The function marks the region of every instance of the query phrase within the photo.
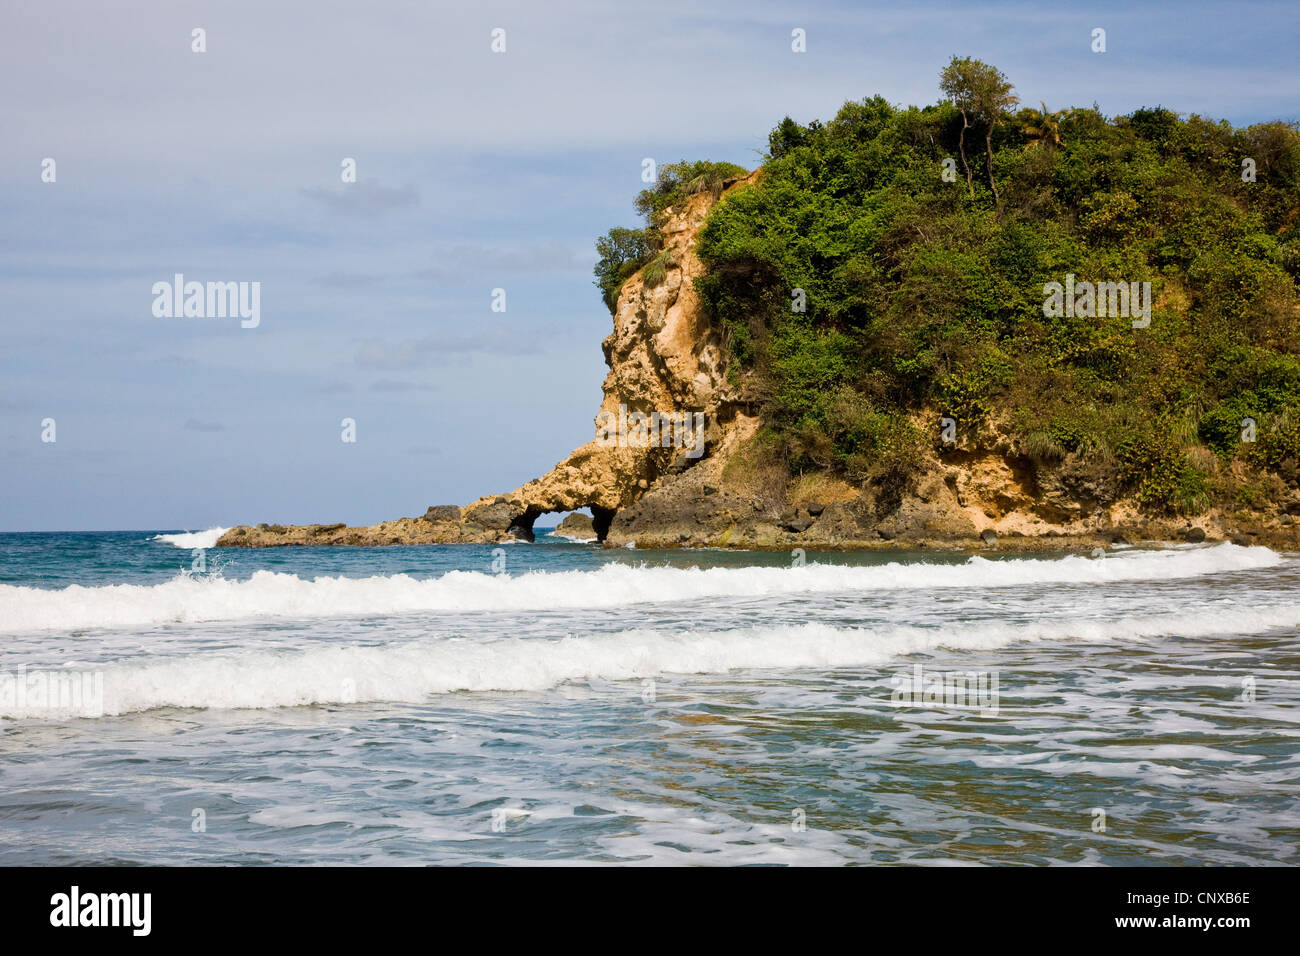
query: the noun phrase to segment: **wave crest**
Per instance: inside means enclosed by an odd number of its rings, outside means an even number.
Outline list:
[[[1191,550],[1131,551],[1096,559],[1088,557],[992,559],[973,557],[960,564],[915,563],[856,566],[811,563],[803,567],[673,568],[610,563],[592,571],[530,572],[515,576],[456,570],[428,580],[403,574],[357,578],[323,576],[308,580],[291,574],[261,570],[244,580],[185,575],[157,585],[71,586],[57,590],[0,584],[0,632],[147,627],[170,623],[197,623],[269,618],[310,618],[384,615],[417,612],[586,608],[595,610],[653,602],[903,589],[993,588],[1053,584],[1103,585],[1115,582],[1198,577],[1278,566],[1285,559],[1266,548],[1223,545]]]
[[[154,535],[150,540],[168,543],[178,548],[189,549],[206,549],[215,548],[218,539],[231,529],[222,527],[215,527],[199,532],[186,532]]]
[[[112,665],[102,669],[102,699],[93,713],[57,712],[48,705],[21,705],[0,679],[0,717],[113,716],[165,707],[236,709],[375,702],[418,702],[437,694],[465,691],[543,691],[571,681],[639,679],[669,674],[724,673],[739,669],[872,667],[906,655],[935,649],[988,650],[1023,642],[1075,640],[1089,642],[1168,636],[1191,638],[1230,633],[1255,633],[1300,624],[1300,607],[1234,607],[1183,613],[1120,618],[1060,620],[1014,625],[998,622],[975,622],[938,627],[896,626],[845,628],[819,623],[713,631],[628,630],[612,634],[572,636],[561,639],[429,640],[402,645],[326,647],[304,651],[243,653],[237,656],[205,654],[139,664]]]

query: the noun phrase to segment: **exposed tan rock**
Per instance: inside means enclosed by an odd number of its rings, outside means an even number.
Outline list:
[[[613,332],[601,343],[609,370],[603,385],[604,398],[594,424],[599,425],[602,413],[617,422],[621,413],[683,412],[704,414],[706,455],[735,444],[736,428],[752,430],[752,423],[742,423],[734,394],[728,384],[721,340],[704,316],[693,282],[704,270],[695,252],[696,237],[714,200],[707,192],[689,197],[678,210],[670,210],[662,230],[672,261],[662,282],[647,287],[642,271],[631,277],[621,289],[613,319]],[[575,450],[549,473],[505,495],[517,528],[529,532],[538,514],[591,507],[597,532],[603,536],[614,514],[632,504],[668,472],[699,465],[678,447],[608,447],[594,440]],[[465,507],[467,519],[487,507],[492,499],[484,498]],[[753,176],[730,187],[741,188],[753,181]]]
[[[217,542],[217,547],[325,546],[336,545],[364,545],[435,544],[465,542],[487,542],[505,540],[508,536],[504,528],[498,533],[465,525],[458,521],[429,522],[421,518],[402,518],[370,526],[321,525],[291,526],[273,525],[241,526],[230,529]]]

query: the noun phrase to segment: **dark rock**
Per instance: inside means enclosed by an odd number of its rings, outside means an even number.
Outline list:
[[[709,496],[716,494],[718,490],[716,486],[709,484],[705,484],[703,487],[703,491],[704,495]]]
[[[913,509],[899,509],[899,510],[877,523],[875,529],[878,535],[887,540],[901,539],[906,542],[911,542],[924,536],[924,516],[918,513]]]
[[[986,546],[992,546],[996,545],[998,538],[997,534],[991,529],[986,529],[980,533],[980,537]]]
[[[830,543],[838,544],[850,541],[860,541],[875,537],[872,533],[875,523],[870,518],[865,526],[862,513],[857,502],[846,503],[841,502],[828,505],[818,519],[817,524],[819,538]]]
[[[431,523],[442,522],[452,522],[459,521],[461,517],[461,510],[459,506],[453,505],[444,505],[440,506],[430,506],[423,516],[423,520]]]
[[[1197,527],[1191,527],[1184,532],[1183,537],[1186,542],[1193,543],[1200,543],[1205,541],[1206,535],[1204,529]]]
[[[587,537],[596,537],[593,518],[578,512],[567,515],[556,529],[557,534],[566,536]]]
[[[505,503],[504,499],[500,499],[492,504],[482,506],[466,512],[464,516],[466,522],[488,530],[495,530],[504,531],[510,527],[515,516],[511,508]]]
[[[825,504],[818,502],[809,502],[806,507],[809,514],[814,517],[820,516],[825,510]]]
[[[811,527],[814,521],[805,509],[788,509],[781,514],[780,526],[785,529],[794,533],[801,533]]]
[[[1057,520],[1078,515],[1086,515],[1115,500],[1119,491],[1118,476],[1115,470],[1097,458],[1078,453],[1070,453],[1059,463],[1040,469],[1037,473],[1041,502],[1038,510],[1054,513]]]

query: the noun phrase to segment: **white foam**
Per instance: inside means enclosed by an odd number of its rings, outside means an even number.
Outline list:
[[[361,578],[333,577],[301,578],[295,575],[261,570],[244,580],[184,575],[158,585],[71,586],[58,590],[0,584],[0,632],[146,627],[169,623],[196,623],[268,618],[310,618],[382,615],[428,611],[518,610],[557,608],[613,608],[643,603],[815,593],[849,593],[903,589],[964,589],[1056,584],[1100,585],[1135,580],[1188,578],[1278,566],[1284,559],[1270,550],[1225,544],[1191,551],[1134,551],[1096,559],[1087,557],[991,560],[975,556],[960,564],[902,563],[868,566],[810,564],[800,567],[673,568],[610,563],[592,571],[531,572],[516,576],[457,571],[426,580],[402,574]]]
[[[190,532],[154,535],[150,540],[159,541],[171,544],[178,548],[191,549],[206,549],[215,548],[218,539],[231,529],[222,527],[215,527],[201,532]]]
[[[561,538],[572,542],[586,544],[598,540],[595,535],[584,536],[580,534],[557,531],[551,531],[551,537]]]
[[[434,639],[400,645],[319,647],[304,651],[202,654],[103,667],[103,715],[114,715],[168,707],[201,708],[263,708],[367,702],[417,702],[438,694],[461,691],[542,691],[570,681],[639,679],[668,674],[723,673],[738,669],[844,668],[881,665],[904,655],[937,649],[988,650],[1028,641],[1075,641],[1091,643],[1122,639],[1250,634],[1300,625],[1300,607],[1222,607],[1185,613],[1102,619],[1056,620],[1016,625],[994,621],[933,627],[895,626],[848,628],[819,623],[708,631],[632,630],[559,639]],[[47,707],[19,706],[13,694],[0,695],[0,716],[17,719],[60,716]]]

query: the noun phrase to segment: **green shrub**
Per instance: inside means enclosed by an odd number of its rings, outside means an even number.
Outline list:
[[[665,280],[668,269],[676,266],[676,262],[670,252],[663,250],[656,254],[644,267],[642,274],[642,280],[646,288],[655,288]]]
[[[1256,442],[1251,445],[1246,457],[1255,463],[1277,470],[1289,464],[1292,469],[1300,465],[1300,408],[1289,408],[1257,424]]]
[[[619,293],[625,281],[647,262],[653,254],[653,247],[646,230],[615,227],[595,242],[599,258],[594,268],[595,283],[601,290],[602,298],[612,315],[615,311]]]
[[[733,163],[702,161],[690,162],[682,161],[658,167],[656,185],[640,192],[635,201],[635,207],[650,227],[656,229],[661,226],[665,211],[680,204],[687,196],[703,192],[710,192],[716,197],[720,195],[726,181],[747,176],[749,171]]]
[[[654,287],[663,281],[665,269],[675,264],[669,259],[658,260],[657,266],[652,261],[663,250],[664,241],[660,229],[665,211],[690,195],[706,191],[718,196],[728,181],[749,174],[746,170],[734,164],[703,161],[690,163],[685,161],[661,167],[655,187],[641,191],[634,204],[647,223],[645,228],[637,229],[614,227],[596,241],[598,260],[594,268],[595,283],[601,291],[602,299],[612,314],[616,311],[618,296],[627,279],[649,263],[656,269],[653,276],[647,275],[647,287]]]

